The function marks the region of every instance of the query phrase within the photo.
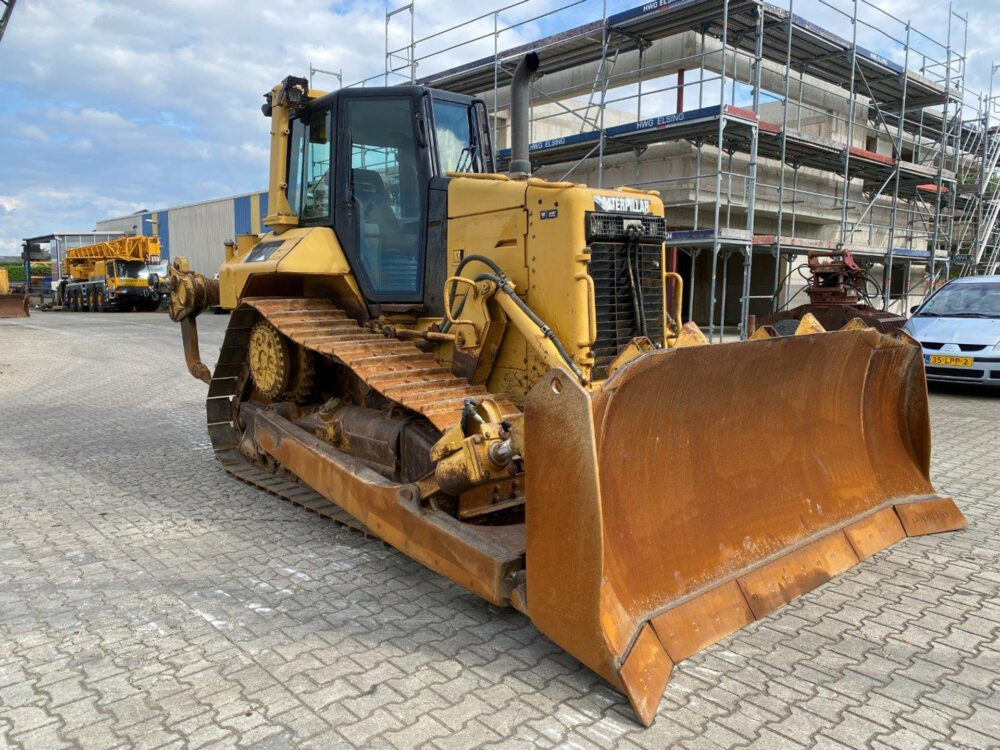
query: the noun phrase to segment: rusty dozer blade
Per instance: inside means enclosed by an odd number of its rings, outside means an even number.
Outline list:
[[[29,299],[27,294],[0,294],[0,318],[14,318],[29,317]]]
[[[952,500],[936,494],[929,481],[930,433],[926,387],[919,347],[910,341],[867,329],[656,351],[641,356],[621,368],[593,394],[560,369],[547,373],[529,393],[525,411],[525,448],[527,505],[526,510],[527,612],[540,630],[626,694],[641,722],[650,724],[674,664],[840,573],[905,536],[965,528],[966,521]]]

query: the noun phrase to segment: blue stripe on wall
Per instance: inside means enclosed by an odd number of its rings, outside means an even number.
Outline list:
[[[160,241],[161,251],[161,260],[167,260],[170,258],[169,241],[169,234],[168,211],[165,210],[157,212],[157,228]]]
[[[138,234],[145,236],[153,236],[153,229],[151,221],[148,220],[152,218],[152,213],[143,213],[139,218]]]
[[[268,194],[267,191],[260,193],[260,211],[261,227],[262,231],[270,231],[271,227],[264,224],[263,220],[268,214]]]
[[[250,196],[241,196],[234,199],[234,216],[235,220],[234,235],[247,234],[252,233],[252,225],[250,213],[251,208],[250,203]]]

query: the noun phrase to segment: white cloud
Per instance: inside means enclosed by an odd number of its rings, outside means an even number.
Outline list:
[[[262,94],[287,74],[306,75],[311,61],[318,67],[343,70],[346,83],[358,80],[383,69],[384,6],[381,0],[331,4],[326,0],[151,0],[139,4],[128,0],[37,0],[17,5],[0,50],[0,191],[18,202],[19,211],[6,217],[6,232],[26,236],[57,230],[88,229],[98,220],[143,208],[163,207],[266,187],[268,154],[268,122],[260,113]],[[454,0],[418,3],[418,30],[444,26],[471,13],[467,4]],[[483,54],[492,43],[441,60],[441,68]],[[530,26],[509,35],[509,43],[519,43],[536,31]],[[392,24],[395,39],[409,24]]]
[[[12,128],[11,133],[14,137],[36,142],[43,143],[49,140],[48,134],[38,125],[26,124],[17,125]]]

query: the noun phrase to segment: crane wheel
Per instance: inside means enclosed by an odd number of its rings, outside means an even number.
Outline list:
[[[266,398],[275,399],[288,389],[292,373],[292,359],[288,340],[265,320],[259,320],[252,328],[249,339],[248,354],[250,373],[259,393]]]

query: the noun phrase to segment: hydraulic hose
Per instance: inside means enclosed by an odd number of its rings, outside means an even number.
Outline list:
[[[481,273],[474,278],[474,282],[489,281],[496,284],[499,290],[506,294],[552,344],[560,356],[569,368],[581,381],[585,380],[583,373],[572,359],[555,333],[516,293],[509,283],[505,276],[486,273]]]
[[[633,236],[627,242],[625,248],[625,257],[630,287],[630,293],[632,301],[638,335],[647,336],[647,323],[645,313],[644,298],[641,285],[641,248],[637,237]]]
[[[484,255],[473,254],[464,257],[459,263],[453,275],[460,276],[463,269],[471,262],[478,262],[483,264],[490,268],[499,278],[506,278],[503,270],[492,260]],[[452,322],[446,315],[439,327],[439,332],[446,333],[450,329]],[[458,318],[464,308],[465,299],[464,296],[457,309],[452,312],[451,318]],[[449,299],[452,300],[457,292],[457,282],[452,282]],[[445,300],[446,305],[450,300]]]

